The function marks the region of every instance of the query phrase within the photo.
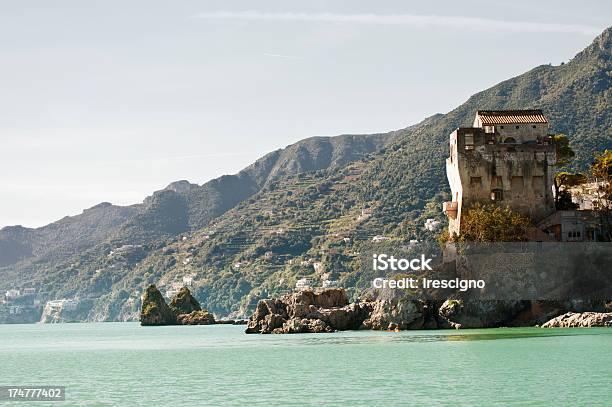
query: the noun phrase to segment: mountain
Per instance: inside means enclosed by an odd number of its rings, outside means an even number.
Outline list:
[[[106,202],[85,210],[79,215],[65,218],[40,228],[33,229],[20,226],[13,226],[0,229],[0,266],[4,266],[14,264],[24,259],[33,258],[43,258],[47,256],[61,256],[61,253],[74,253],[89,247],[102,241],[111,234],[119,229],[124,222],[136,214],[138,210],[137,206],[119,207]]]
[[[206,228],[149,255],[116,284],[113,290],[136,292],[149,282],[168,287],[186,274],[194,275],[196,296],[206,308],[218,313],[245,314],[262,297],[281,294],[292,289],[298,278],[307,277],[315,281],[334,280],[347,287],[366,286],[371,277],[361,271],[358,253],[366,251],[372,238],[378,234],[405,245],[412,239],[434,239],[433,234],[423,229],[423,222],[430,217],[445,221],[440,209],[448,189],[444,165],[448,150],[448,136],[456,127],[470,125],[477,109],[518,109],[541,108],[549,119],[552,133],[562,132],[567,134],[576,153],[575,168],[586,169],[596,151],[612,148],[611,81],[612,29],[607,29],[595,41],[566,64],[558,66],[544,65],[478,93],[447,114],[433,116],[415,126],[389,134],[393,141],[377,153],[339,169],[318,171],[283,177],[216,219]],[[127,318],[133,310],[127,307],[110,306],[111,318]],[[106,301],[114,301],[111,295]]]
[[[49,298],[72,297],[89,298],[93,307],[81,317],[90,320],[125,320],[135,317],[142,289],[152,282],[166,289],[189,275],[193,277],[195,295],[204,307],[219,314],[245,314],[261,297],[289,291],[300,277],[336,281],[347,287],[363,287],[371,278],[360,270],[359,254],[367,249],[372,237],[379,235],[406,244],[412,239],[434,239],[434,234],[422,228],[425,218],[443,218],[439,204],[446,199],[447,183],[444,167],[450,132],[459,126],[470,125],[476,110],[542,108],[549,119],[552,131],[567,133],[577,156],[574,164],[575,168],[586,168],[594,152],[612,147],[610,105],[612,94],[610,89],[611,71],[610,57],[612,30],[607,28],[593,43],[567,63],[560,66],[541,66],[476,94],[451,112],[432,116],[415,126],[385,134],[307,140],[269,154],[236,175],[222,177],[201,186],[180,182],[154,194],[128,219],[104,241],[78,253],[73,252],[61,261],[35,263],[27,258],[0,269],[0,288],[35,284]],[[12,231],[17,237],[22,231]]]
[[[172,183],[162,190],[155,192],[142,203],[124,207],[103,203],[86,210],[82,214],[65,218],[40,228],[27,228],[20,226],[11,226],[0,229],[0,284],[2,289],[22,286],[36,283],[37,276],[51,269],[63,268],[66,262],[97,247],[104,248],[125,245],[144,245],[146,250],[161,244],[167,238],[192,230],[196,230],[275,180],[287,174],[341,166],[358,159],[381,148],[390,139],[384,134],[368,135],[343,135],[335,137],[311,137],[266,155],[235,175],[226,175],[210,181],[200,186],[183,180]]]

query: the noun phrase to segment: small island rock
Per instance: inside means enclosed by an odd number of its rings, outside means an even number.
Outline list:
[[[177,324],[177,320],[176,315],[166,303],[163,296],[154,284],[151,284],[146,290],[142,298],[142,305],[140,317],[141,325],[145,326],[166,325],[173,325]]]
[[[202,310],[198,310],[192,312],[188,314],[178,314],[177,319],[178,323],[182,325],[210,325],[216,323],[214,316],[210,312]]]

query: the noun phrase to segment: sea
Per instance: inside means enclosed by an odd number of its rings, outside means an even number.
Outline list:
[[[246,335],[241,325],[141,327],[138,323],[81,323],[65,324],[0,325],[0,386],[65,386],[65,401],[0,401],[2,405],[68,406],[443,406],[612,406],[612,328],[555,329],[517,328],[388,332],[352,331],[328,334]]]

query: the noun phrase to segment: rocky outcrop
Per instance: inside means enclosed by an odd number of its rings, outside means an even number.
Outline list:
[[[142,298],[142,305],[140,317],[140,323],[144,326],[169,325],[173,325],[177,324],[177,316],[166,303],[162,295],[155,285],[151,284],[146,290]]]
[[[441,328],[449,327],[454,328],[483,328],[507,326],[514,325],[513,322],[518,314],[530,305],[525,301],[494,301],[476,300],[466,301],[462,300],[448,299],[443,303],[439,309],[439,319]]]
[[[533,326],[541,320],[546,321],[553,317],[569,310],[584,309],[597,309],[602,305],[595,302],[547,301],[493,301],[450,299],[443,302],[414,300],[408,297],[399,290],[381,291],[366,301],[349,303],[344,289],[329,289],[325,290],[306,290],[286,295],[280,298],[265,299],[258,302],[256,309],[247,324],[246,333],[318,333],[362,329],[395,331],[417,329],[474,328],[486,328],[510,326]],[[585,312],[581,314],[568,313],[548,322],[546,326],[612,326],[612,313]]]
[[[188,314],[179,314],[177,317],[177,322],[182,325],[208,325],[216,323],[214,316],[209,312],[201,310],[197,310],[192,312]]]
[[[375,301],[368,301],[348,303],[348,298],[344,289],[329,289],[320,291],[306,290],[286,295],[279,299],[268,299],[260,300],[254,313],[250,319],[246,329],[246,333],[318,333],[360,329],[393,330],[437,328],[435,321],[431,325],[427,304],[421,301],[415,301],[404,298],[394,298]]]
[[[190,314],[197,311],[201,311],[202,309],[198,301],[191,295],[190,290],[186,287],[182,287],[176,295],[171,301],[169,305],[170,309],[177,315],[184,314]]]
[[[579,313],[569,312],[550,320],[542,325],[542,328],[558,328],[581,327],[612,327],[612,312],[605,313],[595,312],[587,312]]]
[[[516,315],[509,325],[512,326],[530,326],[541,325],[554,318],[568,312],[580,313],[585,312],[608,312],[605,306],[605,301],[592,300],[588,301],[582,300],[571,300],[553,301],[549,300],[545,301],[540,300],[538,301],[527,301],[527,307]]]
[[[410,299],[395,289],[393,293],[379,292],[376,299],[348,304],[346,293],[343,289],[329,289],[320,291],[306,290],[286,295],[279,299],[266,299],[259,301],[256,309],[247,326],[246,333],[313,333],[363,329],[395,331],[417,329],[461,328],[476,328],[506,326],[527,306],[523,302],[447,300],[443,303]]]
[[[260,300],[253,315],[247,324],[246,333],[318,333],[344,330],[359,329],[372,310],[372,305],[368,303],[357,303],[349,304],[345,289],[328,289],[318,291],[306,290],[286,295],[280,299],[268,299]]]
[[[397,330],[420,329],[424,328],[426,313],[426,304],[421,301],[410,300],[405,298],[387,300],[380,300],[373,302],[373,308],[371,314],[363,323],[362,329],[385,330]]]
[[[142,299],[142,306],[140,316],[141,325],[208,325],[216,323],[214,315],[207,311],[202,309],[199,303],[191,294],[188,288],[183,287],[171,301],[170,306],[166,303],[164,298],[155,285],[150,285],[145,292]]]

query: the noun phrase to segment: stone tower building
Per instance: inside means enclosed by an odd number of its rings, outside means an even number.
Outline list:
[[[451,235],[460,233],[462,210],[476,203],[498,203],[511,209],[529,216],[536,222],[540,221],[555,212],[553,193],[553,166],[556,161],[555,147],[548,132],[549,125],[541,110],[514,110],[498,111],[478,110],[472,127],[459,128],[450,135],[450,156],[446,160],[446,171],[452,194],[452,201],[443,203],[443,210],[449,218],[449,231]]]

